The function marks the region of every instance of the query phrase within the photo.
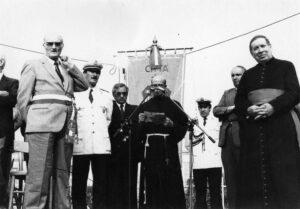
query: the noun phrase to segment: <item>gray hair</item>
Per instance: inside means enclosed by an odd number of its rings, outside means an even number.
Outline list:
[[[52,41],[50,40],[56,39],[62,43],[63,43],[63,39],[61,35],[53,34],[48,34],[46,35],[45,35],[43,40],[45,44],[46,43],[50,41],[48,40]]]
[[[246,70],[246,68],[244,66],[238,65],[234,67],[236,67],[242,69],[244,73]]]
[[[119,88],[125,87],[128,94],[129,90],[129,89],[127,85],[123,83],[117,83],[113,86],[112,91],[113,96]]]

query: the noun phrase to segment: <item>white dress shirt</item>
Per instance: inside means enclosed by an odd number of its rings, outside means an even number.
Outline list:
[[[125,112],[126,107],[126,103],[123,103],[123,111]],[[121,103],[120,105],[117,101],[116,103],[118,107],[120,111],[121,109]]]
[[[111,119],[113,105],[112,98],[109,93],[100,89],[94,88],[92,92],[93,96],[93,103],[90,102],[89,97],[90,87],[87,91],[79,92],[74,93],[77,111],[77,116],[78,136],[79,140],[74,142],[74,146],[73,155],[101,154],[111,154],[111,147],[110,140],[108,132],[108,127],[110,123]]]
[[[53,67],[54,72],[55,70],[55,64],[54,66],[55,61],[51,59],[47,56],[45,56]],[[57,63],[58,63],[58,68],[62,75],[62,70],[60,64],[61,66],[61,62],[59,59]]]
[[[3,72],[1,72],[0,75],[0,82],[3,76]]]
[[[219,133],[220,123],[217,118],[215,118],[211,112],[207,118],[205,127],[203,124],[203,117],[199,117],[198,119],[200,127],[203,127],[204,129],[216,142],[214,144],[206,135],[204,140],[198,144],[193,147],[194,160],[193,165],[193,169],[202,169],[211,168],[222,167],[221,156],[221,149],[218,145]],[[198,129],[199,128],[195,127],[195,134],[198,135],[199,133]]]

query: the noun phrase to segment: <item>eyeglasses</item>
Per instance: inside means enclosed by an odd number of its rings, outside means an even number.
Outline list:
[[[126,96],[128,95],[128,92],[116,92],[116,95],[119,96],[123,95]]]
[[[54,45],[56,47],[61,47],[63,43],[61,42],[47,42],[45,43],[47,47],[52,47]]]

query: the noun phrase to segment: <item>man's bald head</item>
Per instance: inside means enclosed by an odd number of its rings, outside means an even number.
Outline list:
[[[63,43],[63,39],[61,35],[53,34],[49,34],[45,35],[45,36],[43,40],[44,40],[44,43],[51,42],[59,42]]]
[[[242,76],[246,70],[246,68],[242,66],[238,65],[239,66],[235,66],[231,71],[231,76],[234,86],[237,88],[241,79]]]

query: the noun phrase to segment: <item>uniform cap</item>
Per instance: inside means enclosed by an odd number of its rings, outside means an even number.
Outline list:
[[[86,64],[83,68],[84,73],[85,72],[87,71],[96,72],[100,73],[103,67],[102,64],[97,61],[94,61],[94,62]]]
[[[202,97],[196,100],[196,101],[198,104],[199,107],[200,105],[203,106],[210,106],[211,105],[211,101]]]

